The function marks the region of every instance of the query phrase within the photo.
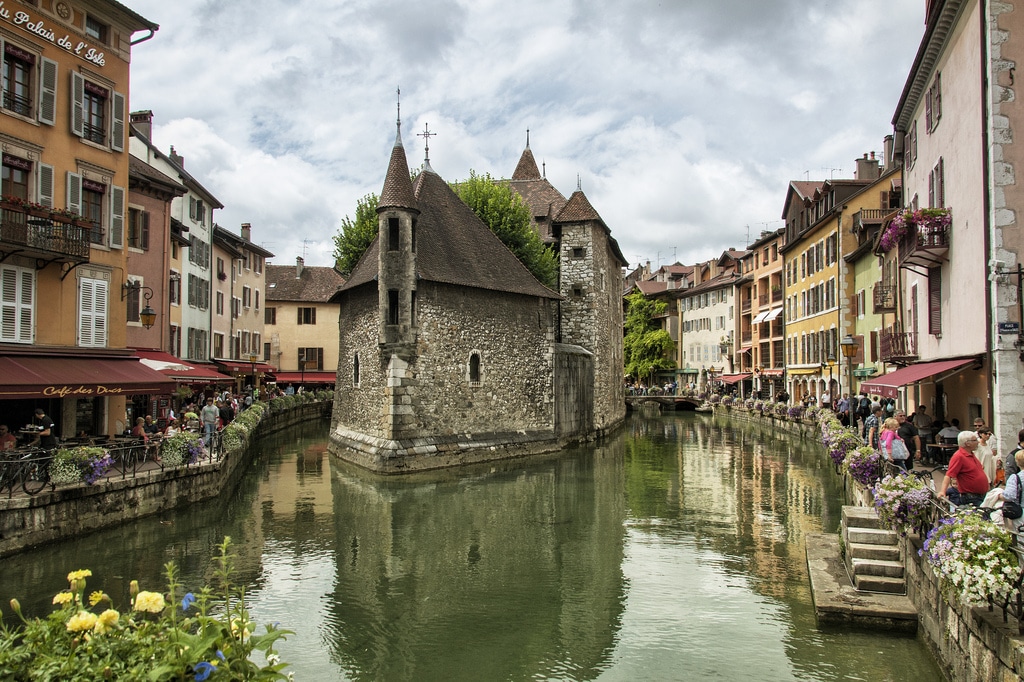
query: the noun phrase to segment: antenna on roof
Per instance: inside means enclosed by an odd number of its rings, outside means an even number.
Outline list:
[[[425,155],[424,168],[430,168],[429,153],[429,138],[437,134],[429,131],[429,123],[425,123],[424,132],[416,134],[425,138]]]
[[[805,170],[805,181],[809,181],[809,170]]]
[[[526,148],[529,149],[530,145],[529,135],[530,131],[529,129],[526,129],[526,136],[527,134],[526,141]]]
[[[307,249],[307,245],[312,241],[308,239],[303,239],[302,255],[304,259],[306,256]]]
[[[749,234],[750,230],[749,224],[747,224],[746,227],[746,243],[748,247],[751,243],[749,238]]]
[[[542,161],[542,177],[546,179],[546,161]]]
[[[582,191],[581,181],[581,177],[579,173],[577,173],[577,189],[578,191]]]

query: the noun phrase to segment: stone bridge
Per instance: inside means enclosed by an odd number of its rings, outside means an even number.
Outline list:
[[[679,410],[690,411],[694,410],[704,402],[696,397],[688,396],[660,395],[649,395],[645,396],[637,395],[626,395],[626,402],[627,410],[635,410],[646,404],[657,404],[663,410]]]

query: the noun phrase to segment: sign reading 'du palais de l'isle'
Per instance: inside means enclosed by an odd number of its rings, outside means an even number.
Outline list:
[[[37,36],[75,55],[84,60],[99,66],[105,66],[105,54],[83,41],[73,38],[62,30],[47,26],[43,19],[33,20],[33,16],[22,10],[15,10],[5,7],[5,0],[0,0],[0,19],[8,22],[26,32]],[[58,38],[58,32],[64,33],[63,37]]]

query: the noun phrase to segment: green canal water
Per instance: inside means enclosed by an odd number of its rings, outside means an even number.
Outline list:
[[[4,559],[0,604],[18,596],[27,610],[44,614],[70,569],[91,568],[89,587],[126,597],[128,580],[138,579],[144,589],[162,588],[162,564],[172,560],[180,566],[184,585],[192,590],[212,580],[214,548],[225,534],[235,542],[239,570],[256,622],[278,622],[295,633],[279,648],[299,680],[759,680],[936,680],[942,677],[920,640],[883,633],[822,630],[816,626],[804,556],[805,534],[838,529],[842,495],[837,478],[813,442],[705,415],[668,413],[664,416],[632,416],[621,433],[600,445],[544,457],[400,478],[381,478],[337,462],[326,454],[326,427],[268,436],[238,490],[218,500]]]

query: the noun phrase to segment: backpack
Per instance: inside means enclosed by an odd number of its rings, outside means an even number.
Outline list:
[[[865,396],[860,398],[857,411],[860,416],[866,416],[870,414],[870,409],[871,403],[869,399]]]

